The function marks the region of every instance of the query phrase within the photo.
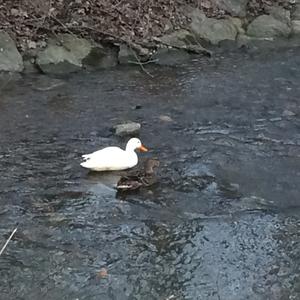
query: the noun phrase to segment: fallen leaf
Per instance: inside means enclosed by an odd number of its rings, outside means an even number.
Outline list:
[[[99,272],[97,274],[98,277],[101,278],[107,278],[108,276],[108,272],[106,268],[101,268]]]

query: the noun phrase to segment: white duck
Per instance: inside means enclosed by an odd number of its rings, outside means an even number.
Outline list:
[[[134,150],[138,149],[144,152],[148,151],[148,149],[142,145],[141,141],[137,138],[131,138],[127,143],[126,150],[122,150],[121,148],[117,147],[107,147],[89,154],[81,155],[85,161],[80,164],[83,167],[95,171],[102,171],[123,170],[131,168],[138,164],[138,157]]]

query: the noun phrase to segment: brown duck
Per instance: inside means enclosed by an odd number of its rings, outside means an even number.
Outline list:
[[[138,170],[134,172],[130,172],[125,175],[121,177],[117,184],[116,188],[121,191],[135,190],[138,189],[143,186],[146,187],[153,185],[157,181],[156,174],[156,170],[159,166],[160,164],[158,160],[156,159],[147,159],[142,170]]]

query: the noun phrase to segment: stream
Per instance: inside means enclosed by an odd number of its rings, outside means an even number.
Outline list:
[[[3,77],[0,82],[0,249],[16,226],[18,230],[0,258],[0,300],[77,300],[246,300],[295,300],[300,299],[300,49],[293,47],[275,51],[218,53],[211,59],[198,57],[179,67],[161,67],[147,66],[150,76],[137,67],[124,67],[98,72],[84,72],[60,78],[29,74],[22,77]],[[116,193],[115,185],[119,177],[117,173],[89,173],[79,165],[81,155],[110,145],[125,146],[128,138],[115,136],[112,126],[131,120],[142,124],[140,138],[150,152],[138,154],[141,160],[152,157],[158,158],[160,162],[158,184],[129,193]]]

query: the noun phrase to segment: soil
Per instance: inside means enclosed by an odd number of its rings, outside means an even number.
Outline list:
[[[21,52],[45,46],[47,37],[63,32],[73,33],[80,36],[89,37],[97,41],[137,43],[141,45],[150,44],[153,38],[185,26],[189,21],[185,13],[187,5],[203,10],[208,17],[222,18],[228,13],[217,8],[215,0],[151,0],[122,0],[51,0],[0,0],[0,29],[7,30],[17,42],[17,46]],[[288,0],[251,0],[248,5],[248,15],[252,17],[265,12],[268,6],[276,4],[290,8],[291,4]]]

